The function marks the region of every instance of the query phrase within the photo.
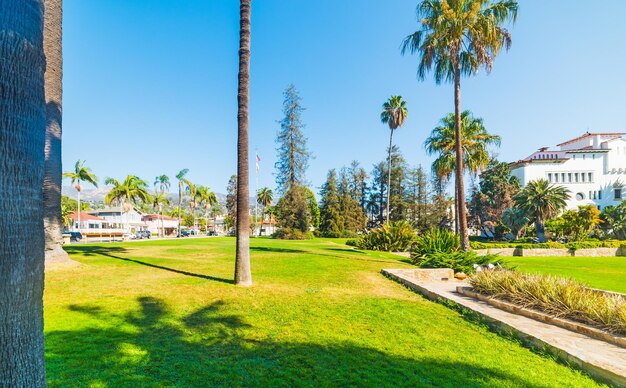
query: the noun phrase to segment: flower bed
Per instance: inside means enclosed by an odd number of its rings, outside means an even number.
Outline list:
[[[575,281],[548,275],[530,275],[508,270],[498,270],[496,271],[482,271],[472,276],[469,281],[475,292],[509,302],[522,307],[541,311],[552,316],[583,323],[606,331],[613,334],[626,335],[626,298],[618,294],[607,293],[589,288]]]

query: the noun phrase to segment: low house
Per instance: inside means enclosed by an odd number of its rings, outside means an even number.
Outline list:
[[[126,211],[120,206],[116,206],[112,207],[106,207],[102,209],[93,210],[88,212],[91,215],[104,219],[108,228],[119,229],[124,230],[124,233],[134,233],[141,230],[147,230],[147,224],[142,219],[142,214],[137,209],[133,207]]]
[[[147,229],[151,232],[152,235],[161,235],[161,231],[163,230],[165,236],[176,236],[178,228],[179,223],[177,218],[172,217],[164,215],[152,214],[142,215],[142,221],[147,225]]]
[[[79,215],[77,211],[75,211],[70,214],[70,218],[72,219],[72,224],[70,230],[76,232],[86,233],[92,230],[98,230],[102,229],[105,222],[105,220],[101,218],[92,215],[84,212],[80,212],[80,224],[79,221]]]
[[[261,223],[261,227],[258,233],[259,236],[270,236],[275,232],[276,228],[276,222],[273,218],[272,220],[263,220]]]

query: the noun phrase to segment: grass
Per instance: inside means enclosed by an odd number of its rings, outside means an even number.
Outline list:
[[[624,293],[626,293],[626,282],[623,281],[626,277],[626,257],[574,257],[503,257],[502,260],[508,265],[514,267],[522,272],[550,274],[557,275],[578,280],[592,287]]]
[[[411,267],[389,253],[355,251],[342,244],[342,239],[286,242],[267,239],[253,239],[251,248],[254,286],[248,289],[232,286],[234,238],[212,238],[68,246],[71,257],[83,264],[76,267],[51,270],[46,273],[45,318],[47,371],[50,386],[233,386],[345,386],[349,385],[386,386],[596,386],[587,376],[547,357],[537,354],[464,319],[462,315],[442,305],[428,301],[380,275],[380,268]]]

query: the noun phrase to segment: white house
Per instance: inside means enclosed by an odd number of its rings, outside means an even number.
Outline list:
[[[104,219],[106,222],[106,227],[110,228],[123,229],[125,233],[133,233],[140,230],[147,230],[147,224],[142,219],[142,215],[138,210],[133,207],[128,211],[126,211],[120,206],[116,207],[107,207],[97,210],[89,211],[89,214]]]
[[[523,186],[532,180],[545,179],[554,184],[563,186],[569,190],[571,195],[567,205],[567,209],[575,209],[581,205],[596,205],[600,210],[609,205],[616,205],[626,198],[626,142],[623,138],[624,133],[587,133],[557,145],[558,149],[552,150],[545,146],[524,159],[511,163],[512,175],[518,178]]]

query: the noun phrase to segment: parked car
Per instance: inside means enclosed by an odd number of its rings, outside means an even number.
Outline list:
[[[69,232],[70,236],[70,242],[79,242],[81,241],[83,237],[81,233],[79,232]]]
[[[188,230],[181,230],[180,235],[179,233],[178,237],[189,237],[191,234],[192,233]]]
[[[209,230],[211,231],[208,231],[207,236],[218,236],[217,231],[213,230]]]
[[[142,238],[150,239],[151,237],[151,232],[148,230],[139,230],[141,231],[137,231],[136,233],[138,237],[139,238],[144,239]]]

